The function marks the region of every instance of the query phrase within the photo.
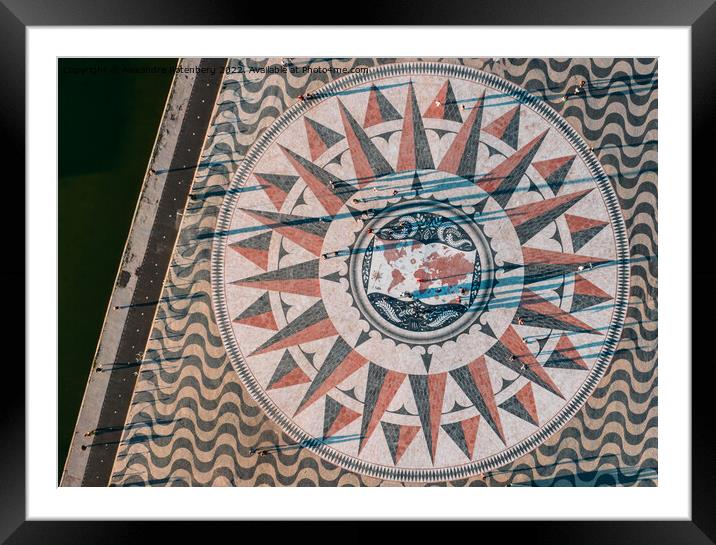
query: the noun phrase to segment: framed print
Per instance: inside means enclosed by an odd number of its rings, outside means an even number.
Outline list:
[[[455,23],[504,26],[412,27],[244,27],[152,26],[217,23],[218,5],[205,15],[151,7],[143,13],[117,14],[72,1],[56,14],[33,4],[5,8],[7,66],[24,75],[5,86],[10,131],[27,135],[28,326],[26,398],[9,406],[2,525],[9,543],[75,540],[81,519],[89,540],[125,540],[112,529],[119,518],[132,536],[147,536],[139,520],[355,519],[525,521],[516,530],[550,536],[550,542],[586,542],[712,543],[713,478],[706,376],[691,352],[691,281],[702,287],[711,279],[704,265],[691,276],[691,238],[707,231],[709,195],[691,189],[703,164],[711,111],[710,43],[716,8],[693,1],[676,14],[661,6],[607,3],[587,17],[572,3],[546,15],[499,6],[488,21],[464,5]],[[414,16],[386,6],[383,23],[416,23]],[[57,262],[57,283],[47,281],[47,259]],[[707,318],[693,317],[694,333],[706,335]],[[450,23],[443,9],[426,23]]]

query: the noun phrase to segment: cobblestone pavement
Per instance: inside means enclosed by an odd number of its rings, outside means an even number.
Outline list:
[[[409,59],[291,60],[285,72],[280,59],[232,60],[199,166],[114,465],[112,485],[384,485],[433,483],[459,485],[656,485],[656,168],[657,62],[640,59],[427,59],[429,64],[400,66]],[[303,72],[301,66],[345,68],[383,66],[370,73]],[[273,67],[264,73],[245,67]]]

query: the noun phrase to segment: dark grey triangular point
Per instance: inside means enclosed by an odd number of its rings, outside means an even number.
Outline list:
[[[559,205],[526,221],[517,227],[516,230],[521,243],[523,244],[536,235],[566,211],[577,203],[582,197],[570,200]]]
[[[524,266],[517,264],[509,262],[505,262],[502,266],[498,267],[500,269],[507,273],[518,268],[519,268]]]
[[[354,219],[360,219],[360,217],[362,213],[362,211],[352,207],[353,206],[347,205],[346,206],[346,207],[353,218]]]
[[[315,354],[316,353],[311,353],[307,352],[299,346],[298,347],[311,365],[315,368],[314,362]]]
[[[264,314],[271,311],[270,301],[268,291],[262,295],[253,303],[243,311],[240,315],[235,318],[235,320],[242,320],[251,317],[259,315]]]
[[[453,407],[447,413],[451,413],[463,410],[467,408],[469,408],[469,406],[463,406],[456,401],[454,401]]]
[[[559,296],[561,301],[564,295],[564,277],[562,277],[561,281],[558,287],[556,289],[555,287],[555,291]]]
[[[337,272],[330,273],[320,278],[323,280],[326,280],[334,282],[339,282],[339,281],[341,277],[340,273],[336,271]]]
[[[416,168],[421,169],[434,169],[435,167],[430,148],[425,131],[422,119],[412,85],[409,87],[408,98],[412,120],[413,139],[415,162]]]
[[[355,138],[357,140],[362,152],[367,160],[371,170],[376,177],[393,173],[393,169],[385,158],[372,142],[361,126],[353,117],[343,103],[339,101],[338,105],[350,128]]]
[[[359,400],[355,392],[355,387],[352,387],[349,389],[344,390],[339,387],[337,387],[339,390],[349,397],[357,401],[362,401],[360,400]]]
[[[304,197],[304,195],[306,189],[305,187],[304,189],[299,195],[294,205],[294,210],[296,206],[308,204],[307,203]]]
[[[539,353],[537,354],[541,354],[544,348],[544,347],[549,339],[549,335],[547,335],[547,336],[535,339],[539,346]]]
[[[495,155],[506,158],[506,155],[500,151],[493,147],[486,144],[483,144],[487,147],[489,154],[488,158],[489,158]]]
[[[458,422],[441,425],[443,429],[447,434],[467,457],[470,457],[463,429],[459,422]]]
[[[508,126],[502,136],[502,140],[514,149],[517,149],[518,145],[519,125],[521,110],[519,106],[517,111],[511,120]]]
[[[397,410],[392,412],[396,414],[400,414],[404,415],[415,416],[415,413],[411,413],[406,409],[404,405],[400,405],[402,406]]]
[[[430,353],[427,352],[421,355],[421,356],[426,372],[429,372],[429,370],[431,363],[433,355]]]
[[[372,88],[375,93],[376,98],[377,102],[382,118],[384,122],[402,119],[402,117],[392,104],[390,102],[374,84]]]
[[[411,190],[415,192],[418,197],[424,190],[423,186],[418,175],[417,170],[414,174],[414,176],[413,181],[411,186]]]
[[[278,259],[279,267],[283,257],[289,254],[289,252],[284,248],[284,244],[286,240],[284,237],[279,245],[279,254]]]
[[[292,307],[292,305],[285,303],[283,299],[283,294],[280,294],[279,298],[282,308],[283,312],[285,316],[289,313],[288,312]]]
[[[299,178],[299,176],[293,175],[269,174],[261,174],[257,173],[256,176],[277,187],[282,191],[287,194],[288,194],[295,183]]]
[[[549,368],[553,368],[571,370],[583,370],[583,368],[574,363],[574,361],[557,350],[554,350],[548,359],[544,366],[544,367]]]
[[[361,345],[368,340],[370,340],[370,337],[369,332],[363,331],[361,331],[356,342],[356,347],[360,346]]]
[[[496,335],[491,327],[488,322],[483,323],[485,324],[481,324],[481,331],[485,334],[493,338],[497,339]]]
[[[426,128],[426,130],[430,130],[436,133],[438,137],[438,138],[442,138],[444,135],[449,134],[455,134],[455,131],[446,130],[444,129],[430,128]]]
[[[390,131],[383,133],[378,134],[371,138],[381,138],[387,143],[388,143],[391,136],[397,132],[401,132],[397,130],[393,131]]]
[[[396,455],[397,451],[400,432],[400,426],[395,424],[390,423],[381,421],[381,425],[384,433],[387,445],[391,454],[392,459],[396,464]]]
[[[576,156],[568,160],[560,167],[548,176],[546,180],[545,180],[552,190],[556,196],[558,192],[559,192],[572,165],[576,157]]]
[[[558,242],[563,249],[562,240],[559,229],[555,228],[555,230],[554,235],[550,238]]]
[[[337,155],[325,164],[328,165],[335,164],[340,166],[341,164],[341,159],[344,153],[348,152],[348,148]]]
[[[502,391],[508,387],[517,380],[518,377],[514,379],[510,379],[502,378],[502,382],[500,390],[496,393],[496,394]]]
[[[345,359],[352,349],[339,335],[335,341],[328,354],[325,358],[316,376],[307,390],[303,399],[299,405],[299,411],[310,398],[332,375]]]
[[[604,229],[606,225],[602,226],[598,226],[592,227],[576,233],[572,234],[572,239],[574,250],[574,252],[577,252],[595,236]]]
[[[571,312],[577,312],[590,307],[604,302],[609,300],[611,298],[606,298],[594,296],[577,294],[573,296],[573,301],[572,305]]]
[[[538,187],[534,181],[530,178],[528,178],[529,180],[530,185],[529,188],[529,192],[535,192],[539,195],[541,195],[540,191]]]
[[[431,432],[431,402],[427,375],[409,375],[409,378],[413,395],[417,408],[419,417],[431,457],[434,450]]]
[[[307,121],[316,132],[328,149],[345,138],[343,135],[311,119],[306,118]]]
[[[325,396],[324,418],[323,433],[323,437],[326,437],[329,430],[331,426],[335,421],[342,408],[342,405],[329,396]]]
[[[239,247],[261,250],[268,250],[273,233],[272,231],[268,231],[236,242],[229,245],[232,247],[236,246]]]
[[[519,401],[514,396],[499,405],[499,407],[508,412],[522,419],[535,426],[539,425],[532,419],[532,418],[527,411]]]
[[[285,350],[281,359],[268,384],[267,388],[270,388],[285,376],[296,368],[297,364],[288,350]]]
[[[463,120],[451,85],[449,79],[447,85],[447,90],[445,98],[445,103],[443,119],[453,121],[459,122],[463,122]]]
[[[502,180],[497,191],[493,193],[493,197],[501,207],[506,208],[507,205],[525,173],[527,169],[531,164],[533,159],[538,152],[547,134],[545,133],[540,137],[515,166]]]
[[[486,206],[488,200],[489,199],[485,198],[483,200],[479,202],[474,205],[475,211],[475,215],[478,216],[483,213],[484,210]]]

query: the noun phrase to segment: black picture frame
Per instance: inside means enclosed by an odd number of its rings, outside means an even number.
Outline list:
[[[691,28],[692,179],[700,182],[692,184],[692,254],[700,257],[690,265],[693,290],[710,284],[716,274],[706,263],[714,189],[713,175],[708,169],[713,152],[706,147],[711,145],[710,130],[716,120],[713,91],[716,86],[716,7],[713,0],[691,0],[679,3],[672,0],[603,0],[597,3],[551,0],[539,3],[502,0],[472,1],[445,2],[363,2],[346,24],[399,24],[647,26],[687,26]],[[25,174],[25,34],[27,26],[96,25],[220,25],[277,24],[276,19],[267,20],[260,3],[239,5],[225,0],[186,1],[182,0],[103,2],[87,0],[3,0],[0,6],[0,50],[5,81],[0,87],[3,132],[10,137],[3,147],[4,165],[12,164],[14,198],[11,206],[22,217],[27,204],[20,186]],[[684,362],[668,362],[686,369],[692,360],[692,492],[690,521],[491,522],[489,532],[509,532],[510,540],[528,539],[533,542],[593,544],[702,544],[716,542],[716,460],[714,435],[710,428],[712,413],[708,368],[713,365],[704,350],[710,320],[698,311],[709,312],[708,289],[699,293],[706,301],[692,307],[692,354],[684,353]],[[4,370],[5,385],[0,420],[2,443],[0,450],[0,539],[5,543],[147,543],[161,533],[164,541],[186,535],[185,524],[67,521],[25,521],[25,374],[22,365],[8,363]],[[25,238],[15,235],[6,247],[17,256],[18,266],[0,273],[6,284],[6,305],[22,309],[21,291],[33,288],[26,284],[24,262]],[[347,16],[312,3],[309,10],[298,5],[289,12],[292,24],[317,24],[317,14],[335,14],[333,23]],[[242,540],[253,532],[253,525],[241,524]],[[48,433],[48,453],[57,447]],[[679,180],[666,180],[662,183],[685,183]],[[374,15],[371,21],[360,13]]]

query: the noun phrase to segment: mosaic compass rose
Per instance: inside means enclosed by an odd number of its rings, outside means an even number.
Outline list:
[[[623,324],[628,286],[628,249],[622,217],[613,191],[599,164],[573,129],[549,107],[522,89],[491,75],[451,64],[413,63],[386,66],[340,79],[288,110],[259,138],[237,172],[220,213],[212,258],[213,303],[223,342],[240,379],[270,417],[306,448],[347,469],[387,479],[429,481],[461,478],[503,465],[539,445],[573,416],[596,387],[610,361]]]

